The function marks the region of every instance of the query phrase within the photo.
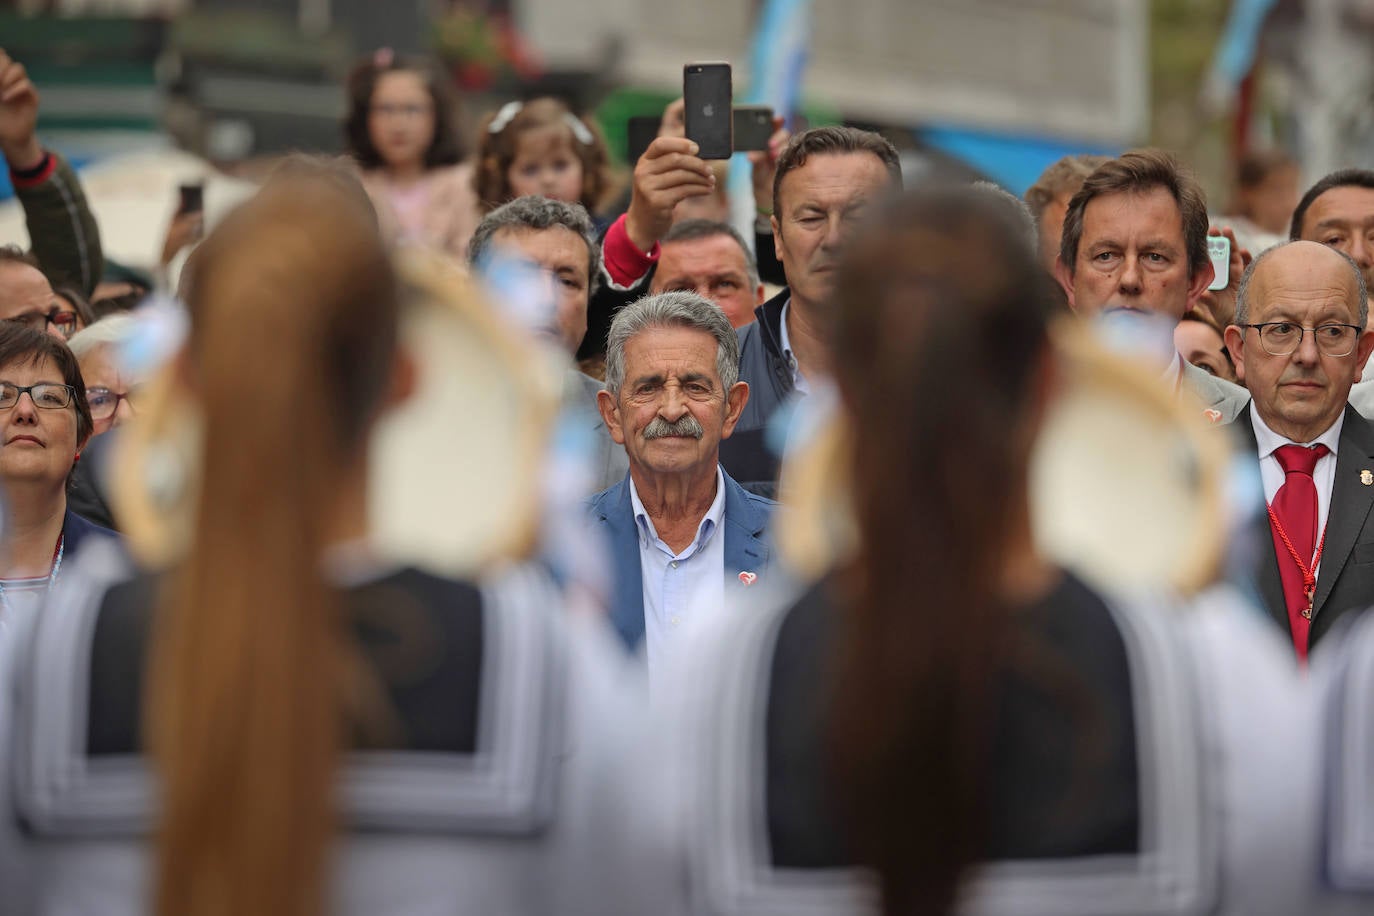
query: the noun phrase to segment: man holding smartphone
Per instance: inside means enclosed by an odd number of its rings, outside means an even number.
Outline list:
[[[675,223],[709,215],[693,204],[724,196],[711,162],[699,157],[700,146],[686,137],[683,98],[679,98],[665,107],[658,134],[635,164],[629,209],[610,226],[603,240],[601,269],[604,280],[589,307],[589,332],[578,352],[579,358],[591,357],[604,351],[606,335],[615,312],[634,298],[647,292],[661,252],[659,245]],[[777,159],[789,136],[780,118],[773,118],[774,130],[765,150],[749,152],[756,212],[755,249],[758,274],[763,283],[785,284],[782,267],[773,256],[772,227],[772,188]]]
[[[1056,272],[1074,312],[1090,317],[1114,309],[1160,314],[1177,323],[1203,297],[1215,274],[1207,249],[1209,226],[1204,193],[1197,182],[1168,152],[1143,148],[1105,162],[1090,174],[1070,202],[1065,216]],[[1167,384],[1189,390],[1203,402],[1206,415],[1215,423],[1232,421],[1249,401],[1246,390],[1213,377],[1173,352],[1163,373]]]

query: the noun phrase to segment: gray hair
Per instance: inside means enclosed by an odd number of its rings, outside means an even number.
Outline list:
[[[664,237],[660,239],[660,245],[678,242],[692,241],[720,236],[728,236],[740,247],[745,259],[747,275],[751,286],[756,288],[760,281],[756,258],[749,245],[736,229],[728,223],[724,222],[699,218],[694,218],[675,223]]]
[[[114,313],[104,317],[73,335],[67,342],[69,348],[79,361],[96,349],[104,345],[122,343],[133,334],[138,324],[138,319],[126,313]]]
[[[1252,261],[1243,274],[1238,292],[1234,321],[1236,325],[1242,326],[1248,323],[1250,308],[1249,296],[1252,279],[1259,265],[1276,251],[1302,240],[1289,240],[1275,245],[1265,250]],[[1358,292],[1357,324],[1363,329],[1367,324],[1368,316],[1368,289],[1364,276],[1356,262],[1346,253],[1338,249],[1326,246],[1333,252],[1347,262],[1356,279]]]
[[[737,383],[739,375],[739,346],[736,332],[719,306],[694,292],[672,291],[644,297],[620,310],[613,320],[608,334],[605,379],[606,390],[617,396],[624,381],[625,363],[625,347],[634,336],[648,329],[682,327],[705,331],[715,337],[717,342],[717,372],[726,393]]]
[[[477,266],[490,249],[494,236],[503,230],[528,231],[543,231],[558,227],[567,229],[584,240],[589,252],[588,275],[588,294],[595,292],[600,271],[600,245],[595,227],[586,209],[579,204],[563,202],[543,197],[530,195],[515,199],[491,211],[481,220],[469,242],[468,257],[470,265]]]
[[[976,180],[970,186],[975,193],[984,195],[996,204],[1005,208],[1007,217],[1019,229],[1018,233],[1034,253],[1038,247],[1038,231],[1036,218],[1026,202],[994,182],[983,180]]]

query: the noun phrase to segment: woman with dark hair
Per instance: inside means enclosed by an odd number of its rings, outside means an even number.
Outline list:
[[[66,345],[52,335],[9,322],[0,322],[0,491],[3,495],[3,510],[0,514],[0,622],[21,607],[36,607],[58,579],[64,565],[91,536],[117,538],[116,533],[97,526],[69,511],[67,492],[80,452],[92,434],[93,423],[78,362]]]
[[[444,75],[429,61],[396,56],[390,49],[382,49],[356,66],[348,78],[349,111],[344,126],[347,148],[361,169],[363,182],[377,210],[388,239],[397,242],[424,245],[462,261],[469,238],[479,218],[471,168],[464,160],[452,91]]]
[[[135,471],[150,498],[122,518],[135,549],[166,543],[168,565],[158,573],[133,575],[110,555],[89,554],[39,618],[30,641],[0,645],[0,671],[9,676],[16,654],[32,661],[18,674],[21,709],[0,709],[0,914],[74,912],[312,916],[324,913],[631,913],[648,911],[640,891],[653,873],[625,843],[626,741],[636,733],[636,696],[617,680],[619,656],[597,620],[564,616],[559,595],[542,573],[513,557],[466,582],[386,562],[370,540],[371,437],[378,420],[405,397],[413,374],[398,349],[401,294],[376,228],[349,196],[324,180],[269,184],[202,242],[187,293],[190,335],[132,434],[145,435],[146,460]],[[157,513],[176,518],[169,538],[155,538]]]
[[[857,538],[827,575],[799,595],[781,595],[773,611],[722,614],[683,667],[691,682],[667,684],[666,695],[683,697],[665,756],[680,768],[668,781],[684,788],[674,804],[695,913],[922,914],[1159,914],[1308,912],[1312,820],[1317,806],[1306,695],[1275,633],[1225,591],[1183,599],[1108,596],[1048,558],[1032,533],[1030,458],[1062,386],[1071,383],[1049,334],[1056,301],[1022,228],[999,202],[968,188],[912,193],[858,232],[839,268],[830,339],[843,428],[862,432],[844,440],[845,503]],[[784,488],[784,506],[804,495]],[[832,511],[823,525],[845,530]]]

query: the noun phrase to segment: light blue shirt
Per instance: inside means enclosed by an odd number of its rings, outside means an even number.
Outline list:
[[[699,524],[696,536],[680,553],[676,553],[659,537],[631,478],[630,496],[639,538],[647,657],[650,670],[662,664],[673,651],[672,646],[682,641],[676,635],[693,619],[720,607],[724,601],[724,536],[719,531],[724,516],[725,492],[723,473],[718,464],[714,500]]]
[[[790,339],[788,331],[788,320],[790,312],[790,297],[782,309],[780,321],[781,327],[781,345],[784,357],[792,374],[795,392],[800,395],[809,395],[811,391],[810,385],[803,373],[800,371],[798,363],[790,346]]]

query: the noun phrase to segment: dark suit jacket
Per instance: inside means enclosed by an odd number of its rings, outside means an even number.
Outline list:
[[[1347,613],[1374,604],[1374,489],[1374,424],[1347,404],[1337,455],[1337,463],[1315,595],[1309,640],[1309,649]],[[1284,600],[1277,556],[1273,548],[1267,513],[1256,520],[1258,567],[1255,571],[1255,586],[1267,610],[1286,634],[1290,632],[1287,608]],[[1253,456],[1258,448],[1248,409],[1241,411],[1234,424],[1238,437]],[[1363,479],[1362,472],[1370,472],[1371,476]]]
[[[621,482],[590,498],[587,505],[591,521],[605,532],[611,545],[614,575],[611,622],[627,648],[635,650],[643,639],[645,631],[642,574],[637,526],[634,517],[630,491],[630,480],[628,473]],[[724,474],[725,498],[723,521],[725,576],[727,583],[738,582],[740,572],[752,572],[761,581],[770,560],[773,547],[766,528],[776,503],[745,491],[728,474]]]

